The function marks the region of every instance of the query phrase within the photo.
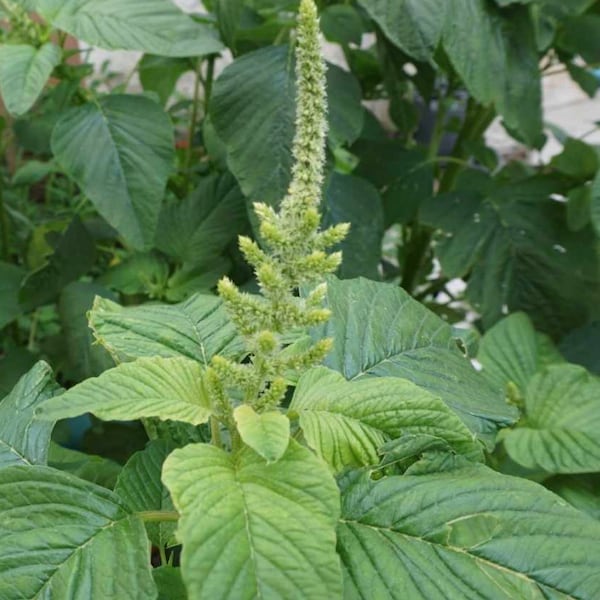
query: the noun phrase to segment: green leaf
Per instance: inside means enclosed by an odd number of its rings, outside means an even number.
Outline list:
[[[555,365],[534,376],[528,385],[525,395],[525,418],[517,428],[502,432],[502,440],[511,459],[529,469],[541,469],[549,473],[579,473],[600,471],[600,441],[597,434],[600,424],[600,381],[581,367],[573,365]]]
[[[219,297],[205,294],[198,294],[181,303],[173,305],[161,304],[148,304],[138,307],[123,307],[113,302],[100,298],[96,299],[89,317],[90,325],[97,340],[120,362],[142,357],[160,356],[165,357],[187,357],[207,365],[213,356],[217,354],[229,357],[240,357],[244,349],[244,344],[230,320]]]
[[[19,305],[19,289],[22,281],[25,275],[25,271],[15,265],[8,263],[0,262],[0,330],[19,316],[23,310]]]
[[[600,62],[600,15],[596,14],[587,14],[579,16],[575,16],[567,19],[562,23],[562,27],[557,42],[559,46],[563,49],[580,56],[588,63],[595,63]]]
[[[339,514],[339,492],[331,474],[325,464],[308,450],[292,441],[283,457],[277,462],[269,465],[258,455],[248,448],[233,456],[213,446],[191,445],[173,452],[166,460],[163,471],[163,480],[171,491],[175,505],[182,516],[179,523],[178,536],[183,544],[182,565],[183,577],[191,598],[232,599],[261,597],[265,600],[288,598],[339,598],[342,592],[339,560],[335,552],[335,527]]]
[[[600,375],[600,321],[595,321],[569,333],[560,343],[560,350],[569,361],[583,366],[596,375]]]
[[[570,230],[575,232],[579,231],[588,225],[591,219],[592,191],[591,185],[585,184],[569,191],[568,195],[567,214],[567,223]]]
[[[363,33],[365,28],[360,14],[353,6],[347,5],[333,5],[325,8],[320,15],[320,26],[325,38],[329,41],[347,45],[347,44],[352,43],[360,45]]]
[[[57,0],[35,0],[35,10],[54,26],[91,45],[109,49],[134,50],[166,56],[195,56],[220,52],[223,48],[212,28],[196,21],[179,10],[171,1],[159,0],[128,0],[124,3],[120,0],[69,0],[57,2]]]
[[[16,170],[11,181],[12,185],[17,186],[26,186],[36,184],[43,180],[52,173],[57,172],[57,165],[52,161],[48,162],[44,162],[36,160],[29,160]]]
[[[453,412],[438,398],[407,380],[391,377],[369,378],[349,382],[339,373],[318,367],[307,372],[300,380],[289,408],[290,418],[298,415],[303,434],[310,446],[338,472],[349,466],[367,466],[379,463],[378,450],[388,441],[404,435],[423,433],[446,440],[456,452],[465,454],[474,460],[482,460],[482,449],[474,436]]]
[[[143,249],[152,245],[167,180],[173,169],[174,153],[173,127],[168,116],[158,104],[143,96],[111,95],[68,111],[57,123],[52,134],[52,149],[57,161],[65,171],[82,189],[102,216],[136,249]]]
[[[452,448],[447,441],[442,438],[422,433],[409,433],[388,442],[381,447],[379,452],[383,457],[379,466],[382,467],[387,467],[397,463],[405,463],[409,460],[427,453],[443,453],[452,454]]]
[[[48,456],[48,465],[54,468],[71,474],[79,478],[106,488],[112,490],[116,484],[118,476],[122,468],[121,465],[112,460],[100,456],[87,454],[86,453],[63,447],[51,441]]]
[[[248,220],[245,200],[233,176],[227,173],[219,176],[212,175],[202,179],[198,187],[185,199],[178,203],[172,202],[164,206],[160,216],[156,240],[156,248],[181,261],[197,264],[207,261],[222,253],[243,229]]]
[[[94,342],[92,332],[88,326],[86,314],[91,309],[95,296],[107,297],[111,296],[110,292],[101,286],[94,283],[82,282],[73,282],[63,289],[58,304],[58,309],[66,350],[65,363],[65,370],[70,381],[80,381],[88,377],[96,376],[114,365],[112,358],[104,348]]]
[[[544,485],[564,499],[579,510],[588,514],[597,520],[600,520],[600,474],[587,474],[585,475],[573,475],[575,476],[563,475],[557,476],[545,481]]]
[[[18,464],[30,465],[35,464],[42,465],[46,464],[49,444],[54,422],[41,422],[34,419],[34,413],[37,407],[47,400],[60,393],[61,389],[55,382],[50,366],[41,360],[29,372],[22,376],[9,395],[0,402],[0,467]]]
[[[188,600],[187,592],[181,576],[181,569],[167,565],[153,569],[152,573],[159,592],[158,600]]]
[[[489,181],[484,189],[474,190],[460,189],[455,193],[443,194],[424,202],[420,215],[423,223],[441,229],[444,233],[436,245],[436,255],[440,261],[443,273],[450,278],[463,277],[470,273],[467,295],[483,319],[484,328],[488,329],[506,314],[519,311],[527,312],[537,329],[556,338],[584,323],[600,303],[600,270],[592,231],[589,227],[574,233],[566,227],[566,205],[549,197],[564,190],[562,180],[549,176],[535,176],[515,181]]]
[[[124,504],[131,512],[154,511],[175,511],[169,492],[160,479],[163,464],[166,458],[174,448],[173,444],[160,440],[156,440],[148,443],[144,450],[136,453],[130,458],[123,468],[118,478],[114,491],[122,500]],[[172,544],[176,527],[174,522],[165,521],[158,523],[145,523],[149,538],[154,545],[161,547]]]
[[[600,86],[600,81],[593,71],[588,68],[580,66],[572,62],[565,62],[565,65],[569,74],[574,82],[576,82],[579,86],[590,98],[594,98]]]
[[[209,400],[203,384],[203,371],[200,364],[187,358],[167,358],[153,357],[122,364],[105,372],[98,377],[89,379],[71,388],[59,398],[45,402],[38,410],[38,415],[44,420],[74,417],[89,412],[104,420],[132,420],[144,417],[154,417],[184,421],[193,424],[200,424],[206,422],[211,414]]]
[[[592,195],[591,200],[591,222],[597,236],[600,236],[600,170],[596,175],[592,183],[591,192]]]
[[[500,475],[483,466],[471,466],[467,468],[417,476],[392,476],[373,482],[367,473],[351,473],[342,479],[342,517],[338,530],[338,548],[343,564],[345,579],[344,598],[351,600],[360,598],[428,600],[454,598],[483,598],[497,600],[551,598],[596,598],[600,592],[600,524],[572,508],[537,484],[523,479]]]
[[[505,391],[507,383],[511,382],[517,385],[523,394],[532,376],[538,371],[540,367],[536,334],[529,318],[523,313],[516,313],[500,321],[485,334],[481,341],[477,358],[483,367],[483,374],[494,385]]]
[[[431,60],[440,40],[450,2],[441,3],[436,0],[359,0],[361,4],[382,29],[388,38],[405,53],[420,61],[427,61]]]
[[[275,205],[282,199],[287,190],[291,175],[292,156],[291,151],[295,128],[295,85],[294,62],[288,46],[271,46],[243,55],[226,68],[215,83],[211,102],[210,117],[216,132],[227,148],[229,167],[237,179],[244,194],[252,200],[258,200]],[[329,138],[333,146],[351,142],[359,136],[362,125],[362,113],[360,88],[352,75],[330,64],[328,72],[329,116],[330,123]]]
[[[527,144],[538,147],[543,141],[540,76],[533,24],[527,7],[515,6],[501,11],[486,0],[474,0],[467,2],[460,0],[450,0],[443,35],[443,46],[453,66],[464,82],[471,95],[479,102],[485,105],[493,105],[502,116],[507,127],[512,131],[517,131]]]
[[[273,463],[279,460],[287,450],[290,437],[290,422],[286,416],[277,411],[270,411],[259,414],[255,412],[253,408],[247,405],[240,405],[234,411],[234,418],[242,441],[265,459],[269,463]]]
[[[474,369],[457,345],[452,328],[397,286],[360,279],[349,281],[330,279],[328,287],[328,307],[333,312],[329,324],[314,334],[320,338],[324,336],[333,338],[334,348],[325,361],[325,365],[340,372],[349,380],[367,376],[391,376],[409,380],[440,398],[453,409],[468,427],[484,439],[491,440],[497,427],[514,422],[516,410],[505,403],[502,394],[488,385],[484,378]]]
[[[152,298],[163,297],[169,276],[169,265],[164,256],[154,252],[148,253],[135,253],[128,256],[121,262],[111,267],[98,279],[99,283],[126,295],[145,294]]]
[[[30,273],[23,280],[19,294],[20,303],[26,311],[54,301],[65,286],[88,272],[94,265],[96,258],[96,249],[94,241],[90,233],[76,216],[64,232],[60,235],[52,253],[41,267]]]
[[[85,598],[152,600],[157,594],[150,567],[148,542],[142,521],[128,512],[116,496],[110,491],[48,467],[15,466],[0,470],[0,535],[3,541],[0,547],[0,596],[5,600],[21,600],[25,598],[40,598],[70,600]]]
[[[20,378],[23,375],[33,367],[36,362],[36,356],[21,346],[9,347],[0,360],[0,399],[9,394]]]
[[[593,147],[578,139],[568,138],[565,142],[563,151],[551,159],[550,165],[560,172],[570,177],[577,179],[586,180],[594,177],[599,166],[598,156]]]
[[[364,179],[349,175],[344,175],[334,172],[329,180],[322,208],[322,226],[327,227],[341,223],[351,223],[350,232],[339,248],[343,253],[343,262],[339,270],[340,278],[350,278],[364,276],[373,279],[379,279],[378,268],[381,256],[381,247],[384,231],[384,221],[381,197],[374,186]]]
[[[61,61],[61,49],[49,42],[38,48],[25,44],[11,45],[0,45],[0,92],[8,112],[15,116],[21,116],[31,108],[42,92],[53,70]]]
[[[162,104],[165,105],[173,93],[178,80],[183,74],[192,69],[192,62],[186,59],[161,56],[151,54],[147,54],[143,56],[138,65],[138,70],[140,81],[144,90],[154,92],[158,95]]]

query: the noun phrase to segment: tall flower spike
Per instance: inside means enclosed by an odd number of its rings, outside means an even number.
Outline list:
[[[341,224],[321,232],[319,207],[324,176],[327,123],[326,66],[321,54],[317,10],[313,0],[301,0],[298,20],[296,54],[297,101],[296,106],[296,130],[293,146],[294,161],[289,189],[278,211],[262,203],[254,205],[259,224],[263,247],[246,237],[240,237],[240,248],[246,259],[253,267],[261,292],[259,297],[240,292],[233,282],[226,278],[219,283],[219,293],[233,321],[246,340],[246,348],[250,360],[241,365],[232,363],[221,357],[216,358],[211,369],[211,382],[220,381],[221,390],[236,388],[245,401],[260,411],[276,407],[285,394],[285,374],[292,370],[301,371],[319,363],[331,347],[331,340],[320,340],[301,352],[284,352],[283,334],[325,322],[329,317],[329,311],[320,306],[326,292],[324,277],[339,266],[342,257],[339,252],[329,253],[328,249],[344,239],[349,225]],[[305,299],[297,295],[298,287],[317,284]]]

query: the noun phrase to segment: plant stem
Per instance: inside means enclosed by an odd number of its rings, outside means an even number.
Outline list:
[[[214,78],[215,57],[216,56],[212,55],[208,57],[207,64],[207,71],[204,83],[204,109],[205,117],[208,115],[211,97]]]
[[[198,108],[200,95],[201,79],[201,67],[202,63],[200,59],[198,59],[195,74],[193,101],[189,125],[188,136],[188,144],[186,152],[185,164],[186,180],[186,187],[189,187],[191,176],[191,169],[193,149],[194,140],[198,115]]]
[[[141,512],[134,513],[145,522],[155,522],[174,521],[178,521],[180,517],[179,513],[175,511],[141,511]]]
[[[162,543],[159,547],[159,551],[161,562],[161,566],[164,566],[168,564],[168,561],[165,549]]]
[[[211,443],[218,448],[222,448],[222,442],[220,428],[220,424],[217,418],[211,415],[210,419]]]

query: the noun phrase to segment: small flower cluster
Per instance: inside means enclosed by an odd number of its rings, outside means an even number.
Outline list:
[[[261,246],[246,236],[240,238],[241,251],[254,270],[262,294],[251,295],[240,291],[232,281],[226,278],[219,283],[218,290],[234,323],[247,342],[248,362],[239,365],[222,357],[214,357],[207,379],[217,408],[221,407],[221,418],[227,417],[227,389],[237,389],[243,393],[243,401],[259,411],[275,408],[284,397],[286,389],[285,373],[291,370],[300,371],[320,363],[331,348],[331,339],[320,339],[301,351],[286,352],[282,336],[294,330],[324,323],[331,314],[322,306],[326,295],[325,275],[335,271],[341,262],[341,253],[327,251],[343,240],[350,227],[345,223],[321,231],[319,206],[321,201],[327,128],[326,66],[321,55],[317,11],[313,0],[302,0],[299,11],[296,56],[297,100],[296,133],[293,146],[294,163],[291,183],[278,211],[263,203],[255,203],[254,208],[260,224]],[[302,297],[297,294],[299,289],[311,290]]]

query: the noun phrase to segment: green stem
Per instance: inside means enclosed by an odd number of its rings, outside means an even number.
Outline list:
[[[220,424],[217,418],[211,415],[210,419],[211,443],[218,448],[222,448],[222,441],[221,437]]]
[[[412,227],[411,238],[403,266],[401,285],[408,293],[412,294],[418,284],[418,277],[423,266],[426,257],[430,247],[431,238],[431,234],[429,230],[420,228],[417,223]]]
[[[208,57],[207,66],[207,71],[206,76],[204,82],[204,111],[205,117],[208,115],[211,97],[214,78],[215,60],[215,56],[213,55]]]
[[[164,566],[168,564],[168,561],[165,548],[162,544],[159,547],[159,551],[161,562],[161,566]]]
[[[178,521],[180,517],[179,513],[175,511],[141,511],[141,512],[134,513],[145,522],[157,522],[174,521]]]
[[[186,187],[189,187],[191,176],[191,166],[192,162],[194,138],[198,116],[198,108],[200,96],[201,78],[201,61],[199,58],[198,60],[195,73],[195,78],[192,108],[190,118],[188,133],[188,143],[185,161],[186,183]]]

